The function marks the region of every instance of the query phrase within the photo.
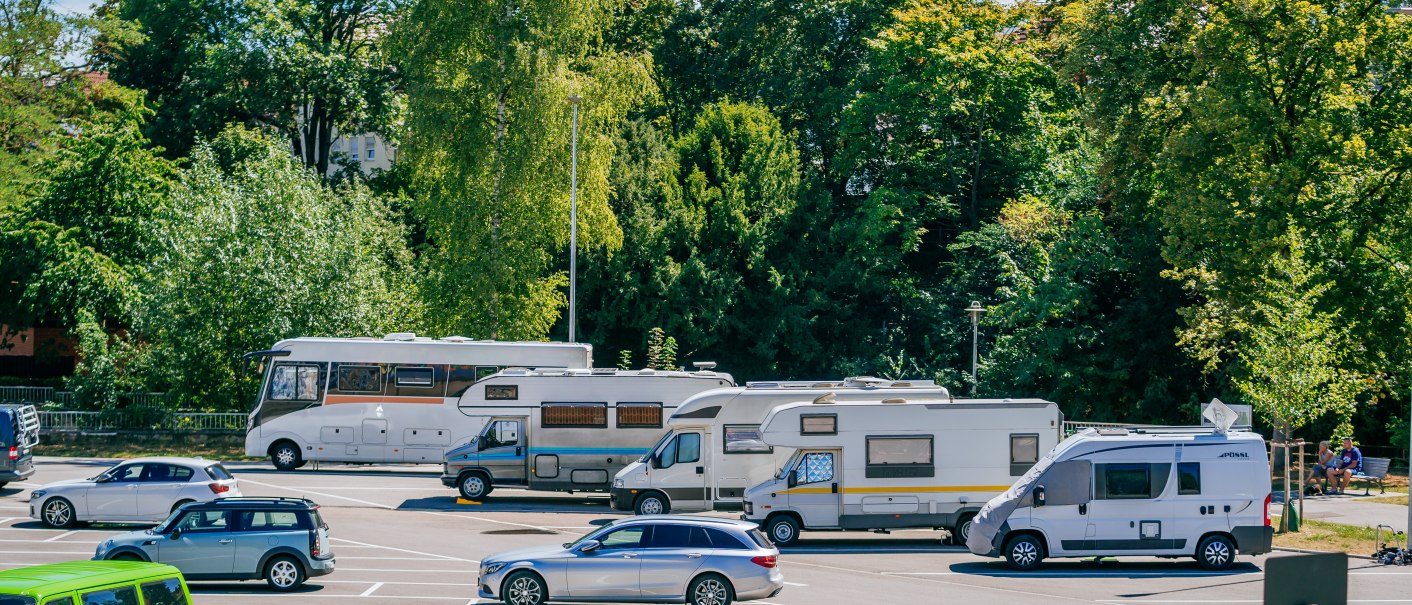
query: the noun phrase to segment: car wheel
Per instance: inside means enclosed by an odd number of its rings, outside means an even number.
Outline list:
[[[181,507],[185,505],[193,502],[193,500],[185,499],[177,502],[173,505],[170,512],[173,513],[177,512]]]
[[[492,486],[489,480],[483,473],[477,472],[470,472],[462,475],[458,483],[458,490],[464,499],[479,501],[486,497],[492,491]]]
[[[728,605],[733,599],[733,588],[725,578],[714,574],[708,574],[696,578],[691,584],[688,590],[688,604],[693,605]]]
[[[1235,546],[1231,539],[1223,535],[1212,535],[1204,539],[1199,543],[1196,554],[1196,558],[1201,568],[1213,571],[1225,570],[1233,564],[1236,552]]]
[[[951,529],[952,544],[965,545],[972,527],[974,519],[974,515],[965,515],[956,526]]]
[[[1021,534],[1007,540],[1005,548],[1005,556],[1010,567],[1017,570],[1028,571],[1038,568],[1043,558],[1043,545],[1037,537],[1027,534]]]
[[[270,451],[271,462],[276,469],[282,471],[291,471],[296,469],[303,465],[302,455],[296,445],[287,441],[283,441],[276,444]]]
[[[798,541],[800,532],[799,523],[792,517],[788,515],[779,515],[769,521],[767,528],[767,533],[772,542],[777,546],[789,546],[794,544]]]
[[[305,581],[305,573],[300,563],[291,557],[282,556],[272,559],[267,563],[264,576],[270,587],[277,591],[290,591],[299,587]]]
[[[502,592],[502,601],[508,605],[541,605],[547,600],[547,589],[543,580],[537,575],[531,572],[516,572],[506,579]]]
[[[57,528],[64,528],[71,527],[75,522],[73,505],[64,498],[52,498],[43,504],[41,513],[42,521],[46,526]]]
[[[636,515],[661,515],[670,513],[670,506],[664,496],[655,492],[649,492],[639,496],[635,504],[634,510]]]

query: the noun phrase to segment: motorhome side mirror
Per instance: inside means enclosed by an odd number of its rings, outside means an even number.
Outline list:
[[[798,477],[796,472],[790,472],[787,476],[787,486],[791,488],[798,486]]]
[[[652,458],[652,464],[653,468],[659,469],[663,468],[662,462],[662,458],[660,454],[654,454]]]
[[[1034,506],[1045,506],[1045,488],[1042,486],[1037,486],[1034,491]]]
[[[598,549],[602,544],[596,540],[587,540],[580,545],[578,550],[583,553],[588,553]]]

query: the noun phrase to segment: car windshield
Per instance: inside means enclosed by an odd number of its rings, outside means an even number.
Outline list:
[[[611,523],[599,529],[592,531],[569,543],[565,543],[563,546],[567,549],[573,549],[588,539],[592,539],[617,525],[616,523]]]
[[[119,463],[105,470],[98,475],[89,478],[88,480],[95,480],[101,477],[112,477],[115,473],[117,469],[125,463]]]
[[[0,593],[0,605],[33,605],[37,602],[33,597],[14,595]]]
[[[649,461],[655,452],[656,452],[669,440],[675,435],[675,431],[668,431],[658,442],[638,459],[638,462],[644,463]]]
[[[795,464],[801,455],[802,451],[796,450],[795,452],[786,463],[779,469],[775,475],[775,479],[784,479],[788,472]]]
[[[150,531],[160,534],[167,533],[177,519],[183,512],[179,509],[172,512],[169,516]]]

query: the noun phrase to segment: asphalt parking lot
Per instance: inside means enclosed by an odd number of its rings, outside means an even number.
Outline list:
[[[475,581],[480,558],[502,550],[568,541],[621,515],[609,509],[606,495],[554,494],[498,489],[482,504],[457,504],[454,492],[439,485],[434,466],[383,469],[331,466],[315,471],[278,473],[265,464],[228,464],[246,496],[305,496],[321,504],[338,564],[335,574],[313,579],[300,592],[275,596],[262,582],[196,583],[192,585],[196,604],[317,603],[338,599],[376,603],[477,603]],[[1193,562],[1138,558],[1112,563],[1053,561],[1035,573],[1012,573],[1001,562],[972,556],[961,548],[942,545],[940,532],[908,531],[888,535],[805,533],[799,546],[783,550],[780,562],[788,583],[784,592],[761,604],[873,603],[882,600],[905,603],[963,602],[969,605],[1012,603],[1260,603],[1262,598],[1264,558],[1242,557],[1232,570],[1218,574],[1201,571]],[[34,479],[0,491],[0,568],[90,558],[99,541],[139,527],[91,526],[65,530],[48,529],[27,517],[28,491],[47,482],[92,476],[111,464],[109,460],[41,459]],[[1350,559],[1350,603],[1412,603],[1412,568],[1375,565],[1371,561]]]

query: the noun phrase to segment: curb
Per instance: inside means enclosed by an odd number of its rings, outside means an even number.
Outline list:
[[[1287,552],[1302,554],[1336,554],[1340,551],[1323,551],[1285,547],[1272,547],[1272,551]],[[1351,559],[1370,560],[1373,559],[1366,555],[1357,555],[1345,552],[1344,554]]]

